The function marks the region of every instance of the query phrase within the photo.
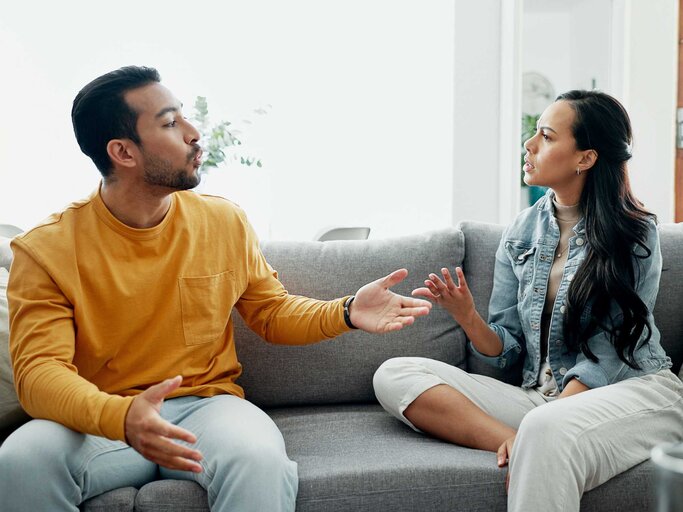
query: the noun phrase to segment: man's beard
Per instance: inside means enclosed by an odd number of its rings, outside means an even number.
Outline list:
[[[198,185],[201,180],[198,172],[189,174],[183,169],[173,170],[173,166],[170,161],[166,160],[155,155],[143,152],[145,160],[144,174],[143,179],[147,184],[161,186],[177,190],[186,190],[194,188]],[[188,154],[187,165],[195,158],[197,152],[194,150]]]

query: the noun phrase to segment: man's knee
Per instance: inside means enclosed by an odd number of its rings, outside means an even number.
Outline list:
[[[61,510],[64,503],[75,503],[78,497],[73,487],[67,460],[68,455],[74,447],[78,434],[58,424],[44,420],[34,420],[16,430],[0,447],[0,467],[9,469],[0,480],[0,495],[11,497],[10,504],[15,500],[30,508],[34,503],[37,511],[46,502],[55,502],[55,510]]]
[[[71,453],[78,443],[78,438],[82,436],[57,423],[46,420],[32,420],[15,431],[4,443],[0,449],[0,467],[10,467],[19,472],[24,468],[34,474],[46,471],[53,471],[55,467],[66,467],[66,456]]]

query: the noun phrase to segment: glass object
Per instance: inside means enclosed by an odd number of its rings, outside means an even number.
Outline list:
[[[683,443],[672,443],[668,444],[661,444],[652,449],[651,458],[656,467],[656,490],[657,512],[678,512],[683,511]]]

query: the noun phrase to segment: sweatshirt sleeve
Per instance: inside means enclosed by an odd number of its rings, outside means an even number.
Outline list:
[[[343,303],[349,296],[329,301],[318,300],[295,295],[290,295],[277,278],[277,274],[267,262],[259,247],[257,236],[244,216],[242,220],[246,232],[245,245],[248,280],[247,288],[237,302],[236,307],[248,326],[267,341],[280,344],[301,345],[335,337],[351,330],[345,324],[343,316]]]
[[[124,423],[128,408],[134,398],[107,394],[79,375],[73,361],[75,349],[75,332],[73,306],[59,287],[21,239],[16,239],[11,243],[14,254],[8,287],[8,296],[10,324],[10,353],[13,365],[15,384],[19,400],[26,412],[33,417],[52,420],[79,432],[125,441]]]

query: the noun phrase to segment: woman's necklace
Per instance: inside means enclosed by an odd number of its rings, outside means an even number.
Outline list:
[[[568,240],[563,250],[558,243],[558,249],[561,249],[557,252],[556,256],[556,259],[562,258],[561,257],[564,252],[565,252],[569,245],[569,244]]]
[[[562,256],[568,248],[569,246],[569,242],[568,239],[564,248],[563,249],[559,243],[558,244],[558,251],[556,254],[556,259],[558,259],[562,257]],[[571,219],[563,219],[556,217],[557,222],[568,223],[572,223],[577,224],[575,223],[579,220],[579,216]]]

